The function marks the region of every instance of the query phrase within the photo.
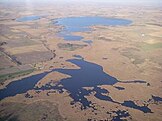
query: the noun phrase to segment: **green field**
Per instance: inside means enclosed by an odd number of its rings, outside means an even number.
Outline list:
[[[0,76],[0,83],[2,83],[6,80],[11,79],[17,77],[26,75],[31,73],[35,70],[34,69],[31,69],[22,71],[21,70],[14,73],[7,74],[1,75]]]
[[[162,43],[158,42],[160,43],[149,44],[145,43],[141,45],[141,48],[146,51],[152,50],[160,48],[162,48]]]

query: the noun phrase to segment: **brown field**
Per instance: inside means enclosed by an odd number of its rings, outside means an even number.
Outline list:
[[[117,83],[113,86],[109,85],[102,85],[101,88],[109,91],[109,96],[118,102],[123,102],[126,100],[133,100],[137,106],[143,106],[148,104],[148,108],[151,109],[152,113],[145,113],[141,111],[118,104],[102,100],[100,100],[94,96],[94,92],[85,98],[93,102],[96,110],[89,108],[85,110],[81,110],[81,104],[77,102],[75,105],[69,105],[72,100],[67,91],[60,93],[53,89],[49,90],[30,90],[22,94],[18,94],[12,97],[8,97],[0,101],[0,120],[5,121],[5,120],[24,121],[105,121],[113,120],[114,117],[118,116],[117,111],[122,111],[128,115],[122,118],[121,120],[135,121],[162,121],[162,101],[156,101],[152,99],[152,95],[162,98],[162,15],[162,8],[155,6],[112,6],[107,4],[103,5],[92,3],[83,4],[72,3],[74,4],[67,3],[39,4],[41,5],[33,4],[28,6],[25,4],[4,4],[0,4],[0,90],[6,87],[10,82],[44,72],[48,72],[53,69],[61,68],[70,69],[76,69],[80,68],[76,65],[66,61],[66,60],[74,58],[74,55],[81,55],[85,60],[102,66],[104,72],[124,82],[132,80],[143,80],[147,83]],[[51,23],[51,20],[57,18],[77,16],[99,16],[129,19],[134,22],[128,26],[92,26],[92,32],[78,32],[73,34],[84,36],[84,40],[93,40],[93,43],[90,45],[82,41],[77,42],[73,41],[67,42],[57,35],[61,28],[60,26]],[[58,82],[62,79],[71,77],[67,75],[57,72],[50,72],[34,86],[40,88],[50,83],[52,85]],[[46,16],[36,21],[24,22],[18,22],[14,19],[21,17],[31,15],[44,15]],[[119,90],[113,87],[123,87],[125,90]],[[84,87],[85,89],[90,90],[89,87]]]

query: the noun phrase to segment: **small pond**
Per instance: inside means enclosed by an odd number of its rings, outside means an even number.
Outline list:
[[[42,18],[42,16],[36,16],[32,15],[34,16],[27,16],[20,18],[16,19],[16,21],[21,22],[26,22],[31,21],[38,20]]]

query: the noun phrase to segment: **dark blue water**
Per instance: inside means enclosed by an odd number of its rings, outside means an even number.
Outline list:
[[[96,64],[85,61],[82,59],[73,59],[68,61],[80,67],[80,69],[58,69],[55,71],[66,74],[71,76],[71,78],[63,79],[54,87],[51,88],[56,88],[61,86],[62,84],[62,89],[63,89],[67,90],[70,94],[70,96],[73,100],[75,102],[79,102],[81,103],[83,107],[82,108],[84,109],[88,107],[90,107],[91,102],[84,96],[86,96],[90,95],[92,92],[96,92],[96,93],[95,97],[102,100],[108,100],[112,101],[112,99],[108,96],[104,96],[103,93],[107,95],[108,91],[100,88],[101,85],[113,85],[119,81],[115,78],[109,75],[104,72],[102,67]],[[85,87],[93,87],[93,89],[91,90],[87,90],[83,88]]]
[[[72,56],[78,59],[84,59],[82,56],[78,55],[74,55]]]
[[[64,40],[69,41],[75,41],[82,40],[84,38],[80,36],[68,35],[64,35]]]
[[[101,88],[102,85],[110,85],[114,86],[114,84],[118,83],[122,83],[122,81],[118,80],[114,77],[104,72],[102,67],[101,66],[94,63],[88,62],[84,60],[81,56],[77,55],[74,56],[78,59],[74,59],[66,60],[80,67],[79,69],[55,69],[49,72],[46,72],[29,77],[19,80],[12,82],[6,86],[6,88],[0,90],[0,100],[1,100],[7,97],[14,96],[17,94],[20,94],[25,93],[29,90],[34,89],[37,91],[44,90],[50,90],[52,89],[57,91],[60,93],[64,92],[66,89],[66,91],[72,99],[73,100],[70,104],[74,104],[78,102],[81,104],[81,109],[92,108],[93,108],[93,102],[90,101],[85,97],[91,95],[92,93],[96,94],[94,96],[98,99],[111,102],[117,104],[124,105],[122,106],[133,108],[141,111],[145,113],[151,112],[150,111],[150,109],[146,106],[140,106],[136,105],[133,101],[124,101],[123,103],[115,101],[112,97],[109,96],[109,91],[106,89]],[[65,74],[70,75],[71,77],[64,79],[61,80],[53,86],[49,83],[44,86],[40,88],[34,86],[42,79],[42,78],[52,71],[56,71]],[[138,83],[135,81],[130,81],[130,82],[134,83]],[[86,89],[83,87],[90,87],[90,89]]]
[[[55,19],[53,22],[54,24],[59,25],[64,27],[64,29],[58,34],[61,35],[66,41],[66,36],[70,34],[72,38],[68,38],[68,40],[74,40],[74,38],[72,34],[74,32],[86,32],[91,30],[90,27],[93,26],[97,25],[108,26],[124,26],[128,25],[132,23],[132,21],[124,19],[110,18],[96,16],[92,17],[85,16],[87,17],[75,17],[63,18]],[[75,38],[75,42],[77,39],[78,41],[82,39],[79,38]]]
[[[114,114],[112,121],[123,121],[122,117],[123,118],[130,117],[130,115],[127,111],[121,110],[116,110],[118,111],[113,111],[111,112],[116,114],[115,116]],[[110,112],[110,114],[111,114],[111,113]]]
[[[16,19],[16,21],[20,22],[24,22],[31,21],[38,20],[42,18],[42,16],[27,16],[20,18]]]
[[[82,42],[89,43],[87,44],[91,45],[93,41],[91,40],[85,40]]]
[[[39,80],[40,80],[50,72],[45,72],[40,74],[39,74],[25,78],[21,79],[23,80],[19,80],[9,83],[6,87],[6,88],[0,90],[0,100],[1,100],[7,97],[14,96],[17,94],[20,94],[25,93],[29,90],[32,90]]]
[[[125,90],[125,88],[117,86],[113,86],[117,89],[120,90]]]
[[[146,83],[146,81],[139,80],[136,80],[132,81],[124,81],[121,83]]]
[[[162,98],[157,96],[153,96],[152,94],[152,99],[156,102],[162,102]]]
[[[121,103],[121,105],[127,107],[131,107],[131,108],[139,110],[145,113],[152,113],[151,109],[150,109],[146,106],[140,106],[136,105],[133,101],[124,101],[124,103]]]

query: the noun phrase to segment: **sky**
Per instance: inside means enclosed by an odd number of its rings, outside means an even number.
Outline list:
[[[88,1],[93,2],[104,3],[108,3],[121,4],[155,4],[162,5],[162,0],[81,0],[79,1],[87,2]],[[78,0],[74,0],[72,1],[76,1]]]
[[[149,5],[154,4],[161,5],[162,7],[162,0],[0,0],[0,2],[5,2],[3,1],[8,2],[16,2],[14,1],[19,2],[41,2],[39,3],[44,2],[83,2],[87,3],[85,2],[100,3],[106,3],[121,4],[144,4],[142,5],[147,4],[151,4]]]

